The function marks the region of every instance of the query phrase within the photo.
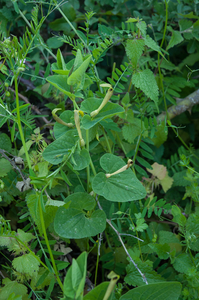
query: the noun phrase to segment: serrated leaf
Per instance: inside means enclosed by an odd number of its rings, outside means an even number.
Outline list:
[[[2,283],[6,286],[1,287],[0,294],[0,299],[3,300],[8,300],[10,295],[13,293],[15,294],[13,295],[19,295],[17,296],[21,297],[15,300],[28,299],[28,295],[27,293],[28,291],[26,286],[22,284],[15,281],[11,281],[8,277],[4,279],[3,279]]]
[[[169,44],[167,48],[167,50],[168,50],[178,44],[182,42],[184,39],[179,31],[174,31],[173,29],[172,34],[172,36],[169,42]]]
[[[92,185],[94,192],[102,196],[109,201],[122,202],[132,201],[144,198],[146,195],[146,191],[142,184],[138,180],[132,170],[130,168],[125,171],[107,178],[105,174],[101,172],[96,175],[93,180]],[[100,162],[101,167],[105,170],[106,173],[113,173],[124,166],[125,164],[122,159],[114,155],[110,154],[106,154],[101,157]]]
[[[194,267],[193,263],[189,255],[187,254],[189,253],[183,253],[179,255],[175,258],[175,260],[173,264],[173,268],[174,266],[175,270],[181,273],[183,273],[188,274],[190,269]]]
[[[157,107],[157,105],[159,93],[158,87],[153,73],[151,70],[147,69],[143,71],[138,72],[140,73],[135,73],[132,78],[132,82],[136,87],[141,89],[146,95],[148,97],[154,101]]]
[[[0,177],[3,177],[7,175],[12,168],[12,165],[11,164],[7,159],[3,158],[1,159],[0,160],[0,167],[1,165],[0,172]]]
[[[144,40],[142,39],[135,39],[133,40],[127,40],[126,46],[125,48],[127,55],[131,61],[133,65],[133,67],[136,67],[139,59],[141,56],[143,52],[144,48]]]
[[[136,23],[137,28],[139,28],[141,32],[142,36],[144,36],[145,38],[147,28],[146,23],[147,22],[141,21],[140,21]]]
[[[38,272],[40,263],[39,262],[30,252],[29,254],[25,254],[21,256],[14,259],[12,263],[13,267],[15,268],[17,272],[24,273],[28,274],[28,275],[32,276],[33,274]]]
[[[148,35],[144,38],[144,42],[146,46],[159,53],[161,53],[160,48],[154,40]]]
[[[5,151],[11,152],[11,150],[12,146],[11,141],[8,135],[4,133],[1,133],[0,136],[0,149],[7,150]]]
[[[122,132],[124,139],[128,141],[129,143],[133,143],[136,137],[140,135],[143,131],[145,129],[143,125],[142,123],[141,125],[141,120],[137,118],[133,118],[132,120],[132,115],[128,114],[128,118],[127,119],[132,123],[130,124],[125,124],[122,128]],[[147,132],[145,132],[144,135],[145,138],[147,136]],[[130,110],[129,112],[131,112]]]

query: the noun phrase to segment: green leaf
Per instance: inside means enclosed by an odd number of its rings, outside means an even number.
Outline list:
[[[67,84],[70,86],[71,85],[80,84],[84,75],[85,75],[86,70],[88,67],[92,57],[92,55],[90,55],[81,65],[81,66],[70,75],[67,80]]]
[[[71,130],[69,131],[68,131],[63,135],[59,138],[50,144],[48,146],[43,152],[42,155],[44,159],[52,164],[54,164],[56,165],[62,162],[63,161],[63,157],[71,152],[71,150],[79,139],[76,130]]]
[[[70,92],[70,87],[67,83],[68,76],[66,75],[53,75],[48,77],[47,76],[46,80],[59,90],[69,97],[72,101],[74,99],[75,95]]]
[[[5,151],[11,152],[12,146],[11,141],[8,135],[4,133],[1,133],[0,136],[0,149],[7,150]]]
[[[36,276],[37,271],[38,273],[40,262],[30,253],[28,253],[14,259],[12,263],[13,267],[15,268],[17,272],[30,275],[31,276],[33,276],[34,272]]]
[[[54,126],[54,135],[56,139],[57,139],[66,133],[66,131],[68,131],[72,129],[64,125],[57,122],[56,122]],[[68,110],[66,111],[65,111],[58,117],[66,123],[74,123],[74,113],[72,111]]]
[[[146,168],[151,169],[152,169],[151,165],[144,159],[138,156],[136,158],[139,163]]]
[[[12,165],[11,164],[7,159],[3,158],[1,159],[0,160],[0,167],[1,165],[0,172],[0,177],[3,177],[7,175],[12,168]]]
[[[195,267],[189,255],[187,254],[189,253],[183,253],[179,255],[175,258],[175,260],[173,264],[173,268],[174,266],[175,270],[181,273],[189,274],[190,269],[191,269]]]
[[[54,223],[54,227],[57,234],[62,237],[69,238],[78,238],[76,239],[87,237],[94,236],[99,233],[103,232],[106,226],[106,216],[104,212],[100,210],[95,211],[91,212],[94,208],[96,204],[95,199],[87,193],[78,192],[78,193],[73,194],[66,198],[65,203],[70,201],[70,205],[68,209],[64,207],[60,207],[57,212],[55,218]]]
[[[153,265],[152,261],[147,260],[143,262],[139,259],[137,258],[135,259],[134,259],[137,266],[142,272],[145,276],[149,284],[159,282],[164,282],[165,280],[163,277],[154,270],[153,269]],[[143,279],[140,274],[132,263],[130,262],[127,266],[126,268],[127,274],[124,279],[125,282],[130,285],[135,286],[142,286],[142,289],[145,285]],[[132,250],[129,249],[129,252],[132,257]]]
[[[169,42],[169,44],[167,48],[167,50],[168,50],[178,44],[182,42],[184,39],[179,31],[176,31],[172,30],[172,36]]]
[[[109,282],[104,282],[98,285],[93,289],[86,295],[84,296],[83,300],[101,300],[103,299],[107,289],[109,285]]]
[[[147,28],[146,22],[142,21],[140,21],[136,23],[137,28],[139,28],[141,32],[142,36],[146,37],[144,36],[146,36],[146,32]]]
[[[40,234],[43,234],[42,228],[41,221],[39,217],[39,209],[38,204],[35,208],[35,203],[38,202],[39,199],[38,198],[39,196],[35,194],[28,194],[26,197],[27,205],[30,212],[30,214],[32,218],[38,227]],[[53,200],[49,200],[46,202],[45,209],[45,213],[43,212],[44,219],[45,225],[46,230],[53,221],[59,206],[65,205],[63,201]]]
[[[132,117],[130,114],[131,110],[127,111],[129,112],[127,116],[128,121],[132,124],[125,124],[122,128],[122,132],[124,139],[128,141],[130,144],[134,142],[135,138],[141,134],[145,128],[143,124],[141,124],[141,120],[137,118],[133,117],[133,120]],[[147,132],[146,132],[142,135],[145,137],[147,136]]]
[[[144,49],[144,40],[142,39],[135,39],[133,40],[127,40],[126,46],[125,50],[126,50],[127,55],[131,61],[133,65],[134,69],[137,65],[138,61],[142,54]]]
[[[84,115],[84,117],[82,119],[82,125],[84,129],[89,129],[99,122],[104,119],[109,118],[122,112],[124,112],[124,109],[119,105],[114,103],[108,102],[102,109],[99,113],[95,118],[91,118],[89,115]],[[81,107],[80,109],[84,112],[88,113],[89,114],[93,111],[97,109],[101,105],[102,101],[102,98],[101,100],[94,98],[88,98],[88,99],[82,102]]]
[[[180,283],[178,282],[164,282],[162,283],[155,283],[136,288],[127,292],[127,293],[120,298],[120,300],[171,300],[178,300],[180,296],[182,287]]]
[[[162,123],[156,127],[156,130],[155,134],[156,136],[151,140],[153,141],[155,146],[158,148],[167,140],[168,131],[165,129],[167,129],[164,124],[164,122]]]
[[[185,226],[187,221],[186,217],[183,215],[179,207],[174,205],[172,207],[172,211],[173,219],[172,221],[177,223],[181,226]]]
[[[70,298],[71,299],[76,299],[81,295],[83,295],[83,292],[85,283],[87,267],[87,254],[88,253],[84,252],[75,260],[74,258],[72,264],[68,270],[64,280],[64,295]]]
[[[21,295],[23,298],[20,299],[28,299],[27,291],[28,293],[28,291],[26,286],[22,284],[15,281],[11,281],[8,277],[4,279],[3,278],[2,282],[4,285],[4,287],[1,287],[0,294],[0,299],[3,300],[7,300],[9,299],[9,295],[13,293],[16,295]]]
[[[88,166],[90,162],[90,157],[89,152],[85,149],[81,149],[83,150],[79,150],[75,151],[75,152],[72,157],[71,162],[72,163],[74,164],[74,170],[82,170]]]
[[[169,258],[170,247],[167,243],[161,244],[151,243],[147,245],[150,247],[156,254],[157,252],[157,254],[160,259],[164,259],[165,260]]]
[[[148,97],[152,99],[155,103],[158,109],[157,102],[158,104],[158,100],[159,92],[158,88],[154,75],[152,71],[148,69],[147,69],[143,71],[138,72],[140,73],[135,73],[132,78],[132,82],[136,87],[141,89],[146,95]]]
[[[107,178],[105,174],[100,172],[94,177],[92,185],[94,192],[102,196],[108,200],[118,202],[123,202],[132,201],[144,198],[146,195],[146,191],[143,185],[139,181],[136,177],[132,170],[130,168],[125,171]],[[112,173],[123,167],[125,164],[122,159],[114,155],[110,154],[106,154],[101,157],[100,162],[101,167],[108,173]]]
[[[161,53],[160,48],[154,40],[148,35],[144,38],[144,42],[146,46],[159,53]]]

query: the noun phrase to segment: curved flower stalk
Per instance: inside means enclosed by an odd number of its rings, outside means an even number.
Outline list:
[[[127,164],[113,173],[109,174],[106,174],[106,178],[110,178],[112,176],[120,173],[125,171],[126,170],[131,166],[132,166],[133,162],[131,159],[129,159]]]
[[[107,92],[101,104],[98,109],[95,110],[90,113],[90,116],[93,118],[96,116],[107,103],[113,94],[113,89],[114,88],[110,87]]]
[[[55,121],[61,124],[70,128],[74,126],[74,124],[72,123],[67,123],[65,122],[60,118],[56,115],[56,112],[59,110],[61,110],[61,108],[55,108],[57,109],[53,109],[52,114],[53,117]]]

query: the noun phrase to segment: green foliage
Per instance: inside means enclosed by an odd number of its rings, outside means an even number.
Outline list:
[[[111,1],[69,0],[66,4],[61,1],[3,1],[0,10],[0,170],[0,203],[1,207],[0,226],[1,273],[3,278],[0,290],[0,299],[85,299],[169,299],[190,300],[199,298],[198,251],[199,247],[198,194],[199,171],[198,146],[198,75],[198,21],[197,4],[192,1],[130,1],[117,0]]]

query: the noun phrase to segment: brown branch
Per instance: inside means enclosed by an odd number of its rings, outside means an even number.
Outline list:
[[[183,99],[176,99],[178,100],[177,105],[172,105],[172,106],[168,108],[168,115],[169,119],[171,119],[181,114],[186,111],[191,109],[194,105],[199,104],[199,89],[197,90]],[[157,122],[160,123],[164,121],[166,116],[166,113],[164,112],[157,117]]]

